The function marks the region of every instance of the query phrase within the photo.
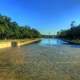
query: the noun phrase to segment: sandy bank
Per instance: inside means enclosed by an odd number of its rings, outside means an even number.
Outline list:
[[[0,48],[7,48],[12,46],[11,43],[12,42],[1,42],[0,44]]]
[[[32,39],[34,40],[28,39],[29,40],[25,39],[27,40],[12,40],[8,41],[10,40],[6,41],[1,41],[0,44],[0,49],[3,48],[15,47],[20,46],[31,44],[36,42],[40,40],[41,39]]]
[[[41,39],[33,39],[35,40],[31,40],[20,42],[18,42],[17,46],[21,46],[31,44],[36,42],[40,40]]]

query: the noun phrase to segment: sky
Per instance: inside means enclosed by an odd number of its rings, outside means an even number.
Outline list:
[[[72,21],[76,21],[76,24],[79,24],[80,22],[80,0],[0,0],[0,14],[5,15],[11,17],[12,20],[17,22],[20,25],[28,25],[32,27],[30,28],[36,28],[38,30],[43,34],[47,34],[49,33],[53,35],[54,34],[56,34],[56,32],[62,29],[66,29],[70,28],[70,25]]]

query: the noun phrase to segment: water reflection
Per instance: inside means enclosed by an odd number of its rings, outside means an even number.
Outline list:
[[[75,44],[71,44],[67,42],[60,39],[54,38],[50,38],[44,39],[44,38],[41,40],[42,41],[37,44],[48,47],[53,47],[54,45],[57,46],[63,46],[61,45],[69,46],[75,48],[80,48],[80,45]]]
[[[38,44],[43,45],[49,46],[58,45],[63,45],[67,43],[62,40],[53,38],[49,38],[47,39],[42,39],[42,41]]]

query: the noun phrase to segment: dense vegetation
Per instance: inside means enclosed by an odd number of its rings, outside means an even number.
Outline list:
[[[78,25],[74,25],[74,20],[71,24],[71,28],[66,30],[62,30],[58,32],[57,33],[57,37],[67,39],[75,40],[76,39],[80,39],[80,24]]]
[[[11,18],[6,16],[0,15],[0,39],[17,39],[30,38],[37,38],[41,36],[40,33],[41,32],[39,32],[35,29],[31,28],[28,26],[20,26],[15,22],[12,21]]]

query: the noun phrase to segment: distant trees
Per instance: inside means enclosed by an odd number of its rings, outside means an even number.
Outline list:
[[[66,30],[62,30],[58,32],[57,33],[57,37],[61,38],[70,39],[80,39],[80,23],[79,25],[75,25],[74,27],[74,22],[71,23],[71,28]]]
[[[17,39],[30,38],[37,38],[41,36],[40,32],[35,29],[32,29],[28,26],[19,26],[16,22],[12,22],[10,17],[5,16],[1,15],[0,16],[0,39]]]

